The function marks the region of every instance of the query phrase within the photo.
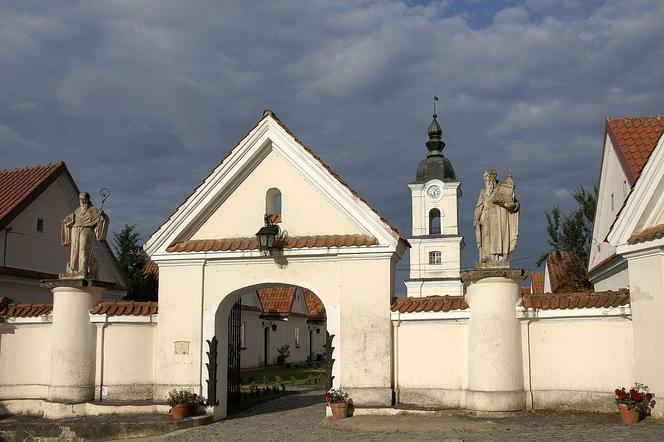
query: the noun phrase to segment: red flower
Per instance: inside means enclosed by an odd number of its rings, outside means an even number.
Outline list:
[[[637,402],[640,402],[642,399],[641,395],[636,391],[631,389],[630,394],[631,399]]]
[[[650,393],[648,393],[645,395],[645,399],[648,401],[651,401],[653,397],[654,396]]]
[[[621,395],[621,391],[620,389],[616,389],[615,391],[615,395],[620,397]]]
[[[330,392],[326,392],[325,395],[325,397],[330,397],[332,396]]]

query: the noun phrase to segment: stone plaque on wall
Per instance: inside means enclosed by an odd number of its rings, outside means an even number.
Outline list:
[[[174,354],[177,355],[188,355],[189,353],[189,341],[175,341],[174,344]]]

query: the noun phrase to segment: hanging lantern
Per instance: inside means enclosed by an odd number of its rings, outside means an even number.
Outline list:
[[[273,223],[270,217],[266,214],[264,218],[265,225],[259,229],[259,230],[256,234],[257,240],[258,238],[259,249],[267,254],[275,247],[275,242],[279,234],[279,227]]]

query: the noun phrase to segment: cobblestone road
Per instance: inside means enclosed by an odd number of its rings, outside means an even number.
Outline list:
[[[207,441],[278,440],[283,442],[302,441],[362,440],[377,441],[405,440],[410,441],[428,440],[499,441],[529,440],[603,441],[645,440],[664,441],[664,421],[657,421],[650,418],[634,426],[626,426],[619,423],[617,415],[609,414],[557,412],[517,413],[513,416],[502,418],[483,418],[472,416],[460,411],[442,412],[430,415],[356,416],[349,419],[334,421],[323,418],[324,406],[321,402],[322,391],[310,391],[264,403],[237,417],[202,427],[180,431],[148,440],[155,441],[180,441],[184,440]]]

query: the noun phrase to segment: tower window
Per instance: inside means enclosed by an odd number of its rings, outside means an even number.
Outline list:
[[[429,234],[432,235],[437,234],[441,234],[441,215],[439,209],[431,209],[429,213]]]
[[[42,218],[38,218],[37,220],[37,224],[36,228],[38,232],[43,232],[44,226],[44,221]]]
[[[282,212],[282,198],[280,190],[276,188],[270,188],[266,194],[266,211],[265,213],[272,217],[273,222],[277,223],[281,222]]]
[[[441,264],[441,252],[439,251],[433,251],[429,252],[429,264],[435,265],[440,264]]]
[[[611,209],[613,212],[614,208],[614,194],[611,194],[610,199],[611,205]]]

